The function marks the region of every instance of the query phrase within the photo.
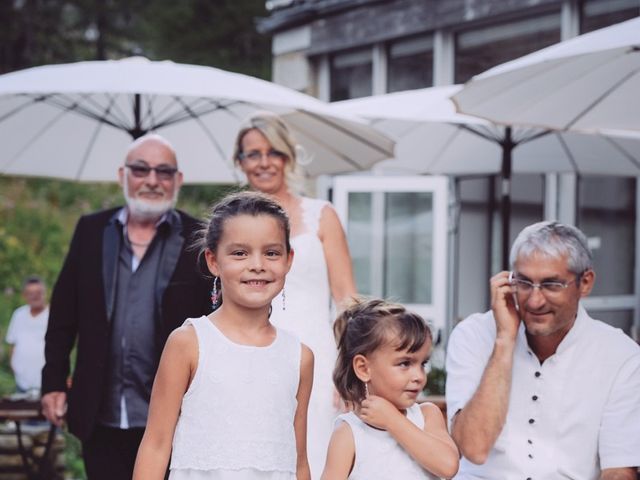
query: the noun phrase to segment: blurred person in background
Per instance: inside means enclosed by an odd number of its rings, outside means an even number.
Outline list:
[[[26,278],[23,284],[22,295],[26,303],[14,311],[9,324],[5,341],[10,345],[10,364],[14,373],[17,391],[22,392],[39,391],[41,386],[41,372],[45,362],[44,354],[46,329],[48,324],[49,310],[46,297],[46,286],[42,278],[34,275]]]

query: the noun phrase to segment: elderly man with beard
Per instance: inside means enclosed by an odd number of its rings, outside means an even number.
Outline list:
[[[200,225],[195,219],[174,208],[182,182],[174,149],[164,138],[150,133],[133,142],[118,173],[127,206],[83,216],[78,222],[68,253],[52,294],[45,348],[46,363],[42,375],[42,412],[53,423],[60,426],[65,418],[70,431],[81,440],[86,471],[90,479],[131,479],[138,447],[145,428],[152,385],[163,346],[170,332],[189,317],[197,317],[210,312],[208,283],[198,268],[196,251],[189,246]],[[67,381],[70,371],[70,355],[77,341],[77,358],[70,386]]]

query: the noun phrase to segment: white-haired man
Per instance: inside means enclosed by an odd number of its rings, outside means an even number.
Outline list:
[[[125,162],[119,169],[119,178],[126,201],[126,206],[83,216],[77,224],[67,257],[53,291],[45,350],[46,362],[42,376],[43,414],[58,426],[66,416],[70,431],[82,441],[84,459],[88,477],[92,479],[131,478],[137,450],[146,424],[151,388],[162,349],[169,333],[188,317],[197,317],[210,311],[208,285],[198,269],[195,250],[188,248],[200,224],[195,219],[174,208],[182,182],[174,149],[164,138],[151,133],[138,139],[128,149]],[[70,370],[70,354],[77,340],[77,359],[70,388],[67,381]]]
[[[510,257],[512,272],[502,271],[490,279],[492,311],[473,315],[461,322],[453,331],[448,345],[446,393],[451,432],[463,456],[457,479],[604,480],[635,480],[640,457],[640,347],[621,331],[591,318],[580,304],[580,299],[590,293],[595,281],[591,255],[585,235],[575,227],[554,222],[541,222],[523,229],[513,244]]]

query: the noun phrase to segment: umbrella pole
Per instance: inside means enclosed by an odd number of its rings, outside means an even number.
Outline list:
[[[133,110],[134,124],[133,128],[129,132],[131,136],[135,139],[139,138],[148,132],[142,130],[141,121],[141,95],[137,92],[134,96]]]
[[[502,251],[501,266],[502,270],[509,270],[509,254],[511,203],[511,195],[512,151],[515,145],[512,140],[512,131],[511,127],[505,127],[505,137],[502,143],[503,152],[502,153],[501,192],[501,231],[502,235],[501,244],[501,253]]]

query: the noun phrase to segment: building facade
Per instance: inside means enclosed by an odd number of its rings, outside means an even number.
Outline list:
[[[273,35],[273,81],[329,101],[334,101],[404,90],[464,82],[491,67],[580,34],[608,26],[640,15],[640,0],[272,0],[266,3],[271,13],[259,22],[259,29]],[[489,308],[488,278],[500,268],[500,177],[492,176],[449,177],[444,195],[439,180],[423,178],[423,187],[413,183],[410,189],[405,188],[408,179],[388,170],[369,173],[384,180],[348,178],[321,179],[318,194],[332,195],[347,228],[360,292],[394,297],[410,305],[423,306],[423,311],[446,335],[455,322],[467,314]],[[514,174],[512,185],[511,241],[526,224],[546,219],[556,219],[579,226],[589,236],[598,276],[595,289],[585,303],[594,316],[619,327],[640,340],[640,235],[638,178],[583,176],[571,174]],[[437,204],[446,214],[444,224],[438,223]],[[445,241],[439,236],[444,229]]]

